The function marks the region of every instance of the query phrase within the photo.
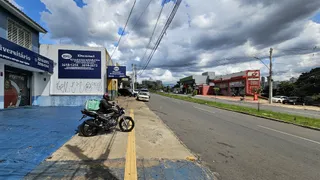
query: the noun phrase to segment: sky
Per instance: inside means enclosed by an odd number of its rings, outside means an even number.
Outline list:
[[[273,74],[275,80],[287,80],[293,77],[297,77],[302,73],[320,66],[320,0],[315,0],[201,0],[183,0],[161,43],[145,71],[139,71],[138,80],[148,79],[161,80],[166,83],[175,83],[182,77],[199,74],[203,72],[213,72],[220,75],[252,69],[260,69],[263,76],[267,75],[269,70],[262,62],[268,64],[269,49],[273,47]],[[173,7],[176,0],[152,0],[148,7],[149,0],[137,0],[136,4],[124,33],[122,32],[134,0],[8,0],[49,31],[46,35],[41,35],[40,42],[44,44],[71,44],[85,46],[101,46],[106,47],[114,62],[127,66],[127,74],[131,74],[131,64],[136,64],[139,70],[146,65],[146,58],[150,53]],[[153,38],[148,48],[147,46],[151,35],[162,7],[163,9]],[[120,44],[117,43],[121,34],[123,34]]]

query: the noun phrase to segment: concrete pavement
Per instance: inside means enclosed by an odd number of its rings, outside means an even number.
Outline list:
[[[206,168],[196,162],[190,161],[196,158],[179,140],[155,114],[147,107],[145,103],[137,101],[133,98],[119,99],[119,102],[128,111],[132,109],[136,124],[135,131],[129,133],[124,133],[116,130],[108,134],[103,134],[93,137],[83,137],[76,135],[74,136],[60,148],[26,176],[25,179],[115,179],[127,179],[128,172],[132,173],[130,179],[179,179],[183,180],[188,179],[214,179],[213,174]],[[131,165],[136,167],[136,170],[128,169]],[[136,173],[136,178],[132,175]]]
[[[152,100],[147,104],[175,133],[186,146],[194,152],[199,155],[202,161],[209,166],[211,170],[219,173],[221,179],[228,180],[242,180],[253,179],[270,180],[290,180],[295,179],[314,180],[318,180],[320,176],[320,132],[288,124],[281,123],[223,110],[157,95],[152,95]]]

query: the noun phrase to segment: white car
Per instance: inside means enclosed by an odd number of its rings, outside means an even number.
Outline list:
[[[132,90],[132,93],[134,97],[136,97],[138,93],[138,91],[134,90]]]
[[[137,99],[138,100],[149,101],[150,99],[150,94],[148,90],[146,89],[142,89],[138,92],[136,100]]]
[[[275,96],[273,97],[272,98],[272,102],[280,103],[284,102],[282,101],[286,99],[289,97],[285,96]]]

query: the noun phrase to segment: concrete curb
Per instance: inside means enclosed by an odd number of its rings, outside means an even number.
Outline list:
[[[312,127],[313,126],[308,126],[292,123],[293,122],[288,122],[281,120],[273,118],[266,117],[257,115],[254,115],[249,113],[238,111],[226,109],[212,106],[208,106],[211,107],[212,107],[216,108],[230,111],[239,113],[248,115],[252,116],[266,119],[270,120],[284,123],[288,124],[292,124],[293,125],[302,127],[314,130],[320,131],[320,128]]]
[[[210,107],[213,107],[219,109],[226,110],[228,111],[235,112],[248,115],[252,116],[266,119],[270,120],[284,123],[288,124],[292,124],[293,125],[302,127],[314,130],[320,131],[320,128],[317,128],[315,127],[302,125],[290,122],[288,122],[281,120],[273,118],[262,116],[252,114],[244,112],[233,110],[228,109],[214,106],[210,106],[206,104],[203,104]],[[193,97],[190,98],[194,99]]]
[[[288,122],[281,120],[273,118],[266,117],[252,114],[244,112],[233,110],[228,109],[214,106],[210,106],[206,104],[203,104],[201,105],[205,105],[209,107],[213,107],[219,109],[226,110],[228,111],[235,112],[248,115],[252,116],[266,119],[270,120],[284,123],[302,127],[314,130],[320,131],[320,128],[309,126],[302,125],[290,122]],[[166,97],[171,98],[171,97],[166,96]],[[192,97],[190,97],[193,99],[196,99]],[[159,95],[163,96],[160,94],[159,94]],[[186,100],[181,100],[183,101],[184,101]],[[178,98],[173,98],[176,99]],[[200,103],[195,103],[198,104]],[[182,99],[178,99],[180,100]],[[194,103],[193,101],[192,103]]]

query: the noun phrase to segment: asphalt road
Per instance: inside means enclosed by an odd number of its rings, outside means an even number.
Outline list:
[[[270,110],[275,112],[279,112],[289,114],[294,114],[300,116],[316,118],[319,118],[320,120],[320,111],[308,110],[296,109],[289,108],[276,106],[272,106],[263,104],[260,104],[260,108],[264,110]],[[211,101],[215,101],[224,103],[237,105],[255,108],[257,108],[257,104],[255,103],[246,102],[227,100],[221,99],[217,99],[199,96],[194,97],[194,98],[206,100]],[[181,95],[184,96],[186,95]],[[318,109],[320,110],[320,108]]]
[[[296,126],[241,114],[192,103],[152,94],[150,100],[147,104],[151,110],[155,112],[169,127],[191,151],[199,155],[202,161],[212,170],[220,175],[220,179],[227,180],[292,180],[298,179],[309,180],[320,180],[320,132]]]

